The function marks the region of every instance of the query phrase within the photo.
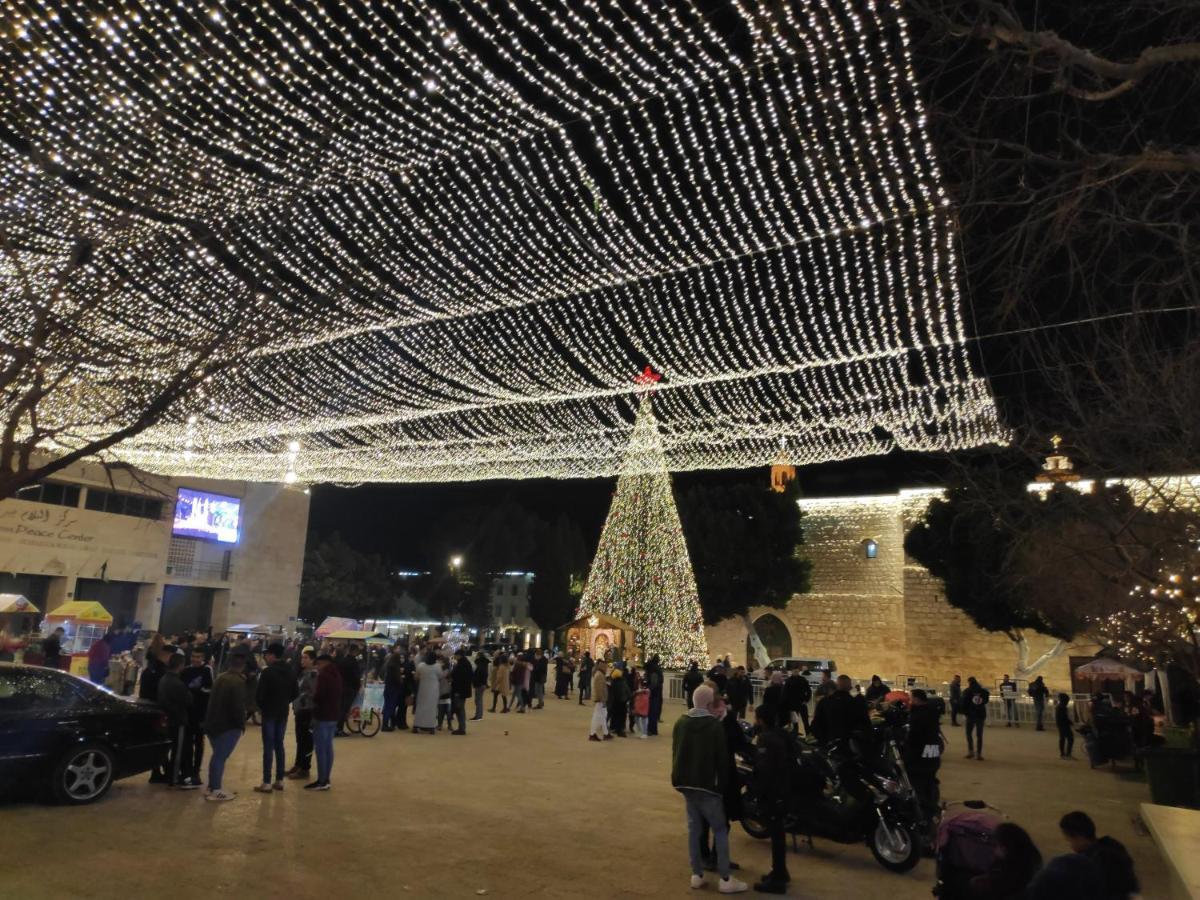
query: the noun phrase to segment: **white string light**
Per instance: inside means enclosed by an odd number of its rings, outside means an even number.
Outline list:
[[[829,1],[771,7],[739,0],[732,32],[685,4],[547,1],[539,10],[463,0],[448,11],[419,0],[381,5],[118,0],[99,15],[67,2],[5,0],[0,56],[13,84],[0,109],[0,211],[17,260],[39,290],[47,291],[80,232],[94,240],[93,261],[64,287],[67,304],[104,297],[79,323],[78,342],[93,347],[83,388],[48,401],[40,420],[60,425],[59,447],[100,434],[211,336],[229,328],[238,363],[114,453],[160,474],[294,481],[392,481],[615,474],[634,425],[629,377],[645,360],[667,375],[656,400],[666,461],[672,469],[767,465],[784,439],[795,464],[906,449],[955,449],[1002,438],[989,388],[972,370],[964,349],[952,221],[916,89],[903,18],[891,0]],[[13,255],[0,255],[0,339],[26,339],[29,317]]]

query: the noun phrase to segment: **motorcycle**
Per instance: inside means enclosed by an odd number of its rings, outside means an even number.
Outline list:
[[[784,830],[807,838],[820,837],[844,844],[865,842],[881,867],[902,874],[914,868],[921,858],[924,839],[920,810],[911,786],[891,740],[892,753],[867,753],[847,742],[835,742],[824,749],[793,739],[792,795],[785,799]],[[738,766],[743,808],[742,825],[747,834],[758,839],[770,838],[770,824],[761,813],[751,762],[739,759]]]

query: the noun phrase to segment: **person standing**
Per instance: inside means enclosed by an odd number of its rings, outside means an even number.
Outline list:
[[[836,740],[844,741],[856,735],[870,733],[870,720],[866,700],[860,695],[852,695],[852,681],[847,675],[840,675],[836,682],[836,691],[817,704],[812,723],[812,731],[816,738],[823,743],[829,743]]]
[[[999,686],[1005,709],[1006,717],[1006,727],[1019,727],[1016,717],[1016,707],[1017,685],[1006,672]]]
[[[591,682],[594,665],[590,652],[585,651],[582,656],[579,667],[578,681],[579,693],[579,705],[583,705],[586,700],[591,700]]]
[[[329,654],[320,654],[316,660],[318,672],[314,691],[313,714],[313,741],[317,764],[317,779],[305,785],[305,790],[324,791],[331,789],[331,777],[334,758],[334,737],[337,727],[343,716],[344,690],[340,669]]]
[[[748,890],[748,885],[731,877],[729,853],[729,831],[722,799],[729,765],[724,728],[711,711],[715,699],[712,687],[702,684],[692,692],[690,709],[678,719],[673,729],[671,782],[673,787],[684,796],[688,827],[688,848],[692,888],[702,888],[705,883],[703,861],[701,853],[701,832],[706,824],[711,831],[715,846],[721,893],[739,893]]]
[[[462,647],[455,652],[455,662],[450,675],[451,699],[452,714],[457,721],[457,727],[450,733],[458,735],[466,735],[466,704],[473,691],[474,670],[466,655],[466,651]]]
[[[412,733],[434,733],[436,723],[438,702],[440,690],[439,686],[440,666],[433,651],[427,651],[423,661],[416,666],[415,677],[417,687],[415,699]]]
[[[868,687],[866,691],[865,698],[869,705],[882,701],[891,688],[883,681],[879,675],[875,674],[871,679]]]
[[[698,661],[692,660],[682,679],[682,685],[686,703],[688,708],[692,708],[692,699],[695,689],[703,683],[704,678],[699,669]]]
[[[490,666],[488,658],[481,649],[476,655],[474,663],[473,680],[474,702],[475,709],[472,720],[477,721],[483,719],[484,696],[489,684],[489,670]]]
[[[961,674],[955,674],[952,679],[949,685],[949,705],[952,726],[957,727],[958,723],[958,715],[960,711],[962,702],[962,691]]]
[[[750,685],[744,666],[738,666],[733,671],[728,681],[726,692],[727,700],[732,712],[737,719],[745,719],[750,700]]]
[[[48,668],[62,669],[62,640],[65,635],[64,627],[58,627],[42,641],[43,665]]]
[[[658,736],[658,725],[661,719],[663,700],[664,676],[659,655],[654,653],[648,661],[644,670],[646,685],[649,691],[648,736]]]
[[[608,726],[607,694],[608,688],[606,674],[606,665],[604,660],[596,660],[594,667],[590,696],[593,702],[593,712],[589,734],[589,741],[595,741],[608,740],[612,739]]]
[[[971,675],[968,679],[968,686],[963,692],[961,710],[964,716],[968,752],[966,758],[971,759],[982,760],[983,736],[990,696],[989,692]]]
[[[508,695],[509,689],[509,667],[506,655],[502,652],[497,652],[491,671],[490,682],[490,688],[492,695],[492,703],[490,711],[495,714],[498,701],[503,703],[502,713],[509,713],[509,707]]]
[[[786,864],[786,842],[785,823],[787,798],[791,796],[791,745],[777,710],[765,705],[761,705],[754,710],[758,734],[755,744],[753,770],[754,774],[753,785],[759,810],[770,830],[772,868],[770,872],[754,885],[755,892],[771,894],[785,894],[790,878]]]
[[[307,779],[310,775],[313,746],[313,718],[316,684],[318,676],[315,651],[307,646],[300,655],[300,670],[297,680],[297,694],[294,700],[296,752],[294,765],[287,774],[288,779]]]
[[[628,703],[630,695],[628,681],[624,676],[623,670],[618,666],[614,665],[611,674],[611,681],[608,687],[609,730],[621,737],[627,737],[626,728],[626,719]]]
[[[357,646],[351,645],[347,650],[336,662],[341,680],[342,689],[341,704],[341,715],[338,721],[335,736],[346,736],[346,720],[357,698],[362,682],[362,669],[359,659]]]
[[[510,673],[510,682],[512,689],[512,704],[516,706],[516,713],[524,713],[529,703],[527,685],[531,667],[529,662],[520,656],[516,654]]]
[[[264,658],[266,665],[259,676],[256,689],[256,701],[261,717],[261,733],[263,757],[263,781],[254,791],[261,793],[283,790],[285,773],[285,737],[289,708],[298,695],[298,685],[290,666],[285,659],[283,645],[276,642],[270,644],[265,651]],[[272,781],[272,760],[274,760],[274,780]]]
[[[826,669],[821,671],[821,680],[814,692],[818,702],[818,709],[820,701],[834,694],[838,690],[837,685],[832,678],[830,670]]]
[[[1061,759],[1073,759],[1074,734],[1070,718],[1070,697],[1066,692],[1061,692],[1057,695],[1055,707],[1055,720],[1058,733],[1058,744]]]
[[[138,688],[138,699],[157,701],[159,683],[165,671],[165,664],[169,656],[164,639],[161,634],[156,633],[145,650],[144,667],[139,677]],[[158,761],[151,770],[148,783],[167,783],[169,778],[162,761]]]
[[[112,637],[111,632],[105,634],[101,639],[93,642],[88,652],[87,663],[89,679],[93,684],[102,685],[107,680],[110,659],[112,654],[111,647]]]
[[[554,693],[557,699],[561,700],[566,698],[570,676],[567,669],[567,661],[560,653],[554,657],[555,681]]]
[[[208,783],[205,799],[211,801],[229,801],[236,798],[236,793],[224,791],[222,782],[225,765],[245,730],[247,702],[245,672],[247,657],[242,654],[232,654],[228,660],[228,668],[215,680],[209,700],[204,726],[212,747],[208,769]]]
[[[643,682],[634,693],[632,709],[640,739],[647,739],[649,735],[648,730],[649,726],[650,692]]]
[[[789,724],[797,734],[802,723],[805,733],[808,734],[810,729],[809,724],[808,705],[812,695],[812,689],[807,677],[798,667],[790,671],[783,688],[783,705],[786,715],[779,715],[781,725]]]
[[[1043,720],[1046,702],[1050,692],[1044,682],[1043,677],[1039,675],[1030,685],[1027,691],[1033,702],[1036,723],[1035,730],[1044,731]]]
[[[202,769],[205,745],[205,735],[204,724],[209,700],[214,682],[213,672],[206,660],[206,652],[202,645],[194,644],[191,653],[190,665],[183,670],[181,677],[188,689],[192,699],[189,709],[189,719],[188,730],[191,743],[188,754],[185,758],[190,785],[201,786],[200,774]]]
[[[182,653],[176,653],[169,658],[164,675],[159,681],[157,701],[167,714],[169,732],[172,740],[166,769],[170,786],[182,789],[193,789],[198,786],[190,782],[191,737],[188,732],[189,712],[193,697],[181,677],[185,661]]]
[[[532,679],[533,698],[537,703],[530,708],[537,709],[544,708],[545,685],[547,680],[549,662],[542,649],[538,648],[535,652],[531,675]]]
[[[904,748],[904,762],[919,803],[929,822],[935,822],[940,806],[940,785],[937,775],[940,767],[944,741],[941,733],[938,709],[928,701],[927,693],[922,689],[916,688],[910,692],[909,728]]]
[[[383,720],[382,731],[391,732],[395,730],[395,721],[398,707],[402,701],[404,674],[404,659],[401,647],[397,642],[392,648],[383,665],[382,670],[384,685],[383,707],[382,716]]]

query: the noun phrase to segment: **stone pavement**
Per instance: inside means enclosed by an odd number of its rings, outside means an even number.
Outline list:
[[[662,737],[645,741],[632,738],[597,744],[585,740],[591,709],[551,698],[542,712],[490,716],[468,726],[468,735],[392,733],[336,740],[333,791],[313,794],[291,781],[283,794],[259,795],[251,790],[260,773],[261,749],[258,728],[250,727],[226,769],[226,787],[240,792],[232,803],[206,803],[199,792],[177,792],[145,783],[145,776],[120,782],[101,803],[76,810],[26,803],[0,805],[4,863],[0,875],[0,898],[122,898],[138,896],[276,898],[329,896],[464,897],[689,896],[683,804],[669,784],[669,720]],[[1149,797],[1144,783],[1078,762],[1059,761],[1053,733],[989,728],[986,762],[964,761],[961,731],[953,732],[942,779],[945,799],[984,798],[1028,829],[1047,858],[1064,850],[1055,825],[1061,813],[1078,807],[1093,815],[1100,829],[1124,841],[1135,859],[1147,899],[1166,896],[1166,877],[1152,841],[1134,826],[1137,803]],[[863,845],[842,846],[818,839],[814,850],[802,845],[789,861],[793,897],[929,899],[934,867],[928,860],[903,877],[882,870]],[[769,868],[769,847],[733,828],[733,855],[748,882]],[[665,715],[671,721],[683,707],[669,704]]]

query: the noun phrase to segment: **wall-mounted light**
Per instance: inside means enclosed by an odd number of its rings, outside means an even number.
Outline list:
[[[878,554],[878,543],[873,539],[867,539],[862,542],[865,558],[870,559],[876,559]]]

